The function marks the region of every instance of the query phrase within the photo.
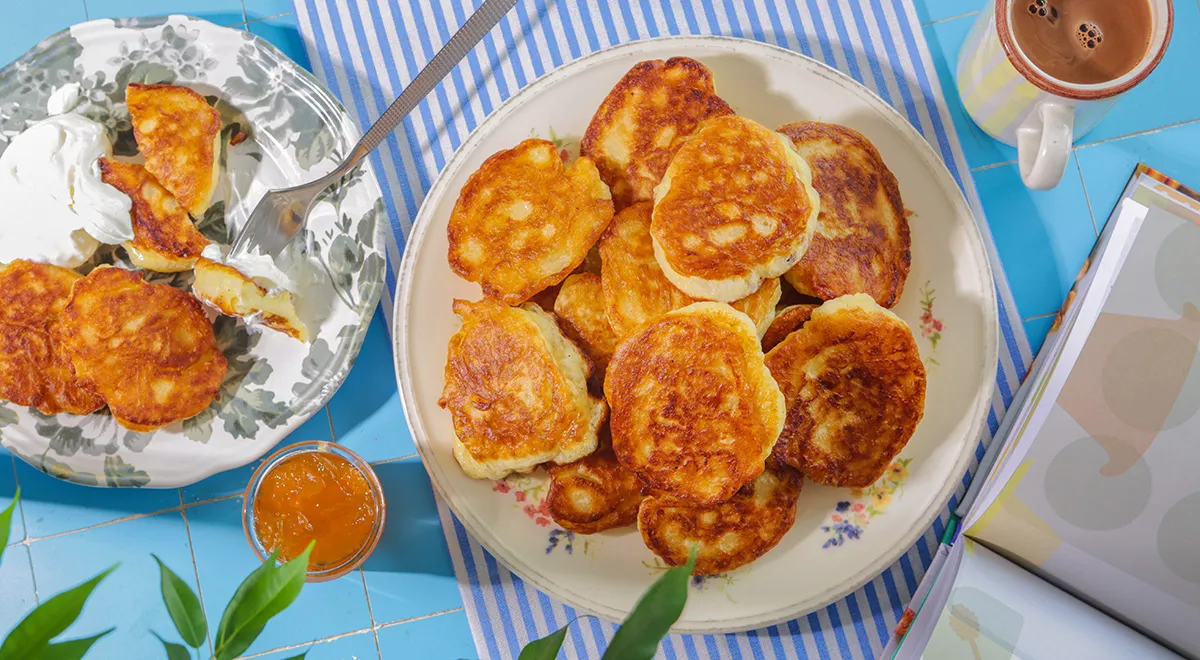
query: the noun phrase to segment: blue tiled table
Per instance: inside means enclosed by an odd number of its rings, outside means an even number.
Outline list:
[[[150,553],[156,554],[197,589],[213,622],[241,579],[256,564],[241,531],[240,496],[253,464],[176,491],[90,490],[58,482],[17,461],[0,448],[0,509],[20,484],[24,497],[0,573],[0,633],[7,630],[38,602],[118,561],[121,568],[98,589],[91,605],[68,634],[82,635],[117,625],[117,630],[96,645],[93,658],[149,658],[163,655],[152,630],[173,638],[172,626],[158,596],[158,578]],[[1200,89],[1186,71],[1200,59],[1200,42],[1177,37],[1159,69],[1076,147],[1064,181],[1051,192],[1032,192],[1021,185],[1013,150],[990,140],[971,123],[958,102],[951,73],[958,50],[983,0],[917,0],[918,11],[994,236],[1032,346],[1037,349],[1134,165],[1141,160],[1197,188],[1200,184],[1193,154],[1200,153]],[[291,439],[337,439],[374,462],[393,510],[383,542],[363,570],[329,583],[309,585],[294,606],[267,628],[248,653],[254,657],[285,658],[315,641],[308,658],[473,658],[475,653],[428,482],[404,423],[391,369],[390,349],[382,315],[376,315],[355,369],[327,408],[294,433]],[[74,23],[101,17],[188,13],[266,37],[306,67],[308,63],[289,0],[5,0],[0,28],[0,64],[16,57],[42,37]],[[1176,0],[1176,35],[1194,34],[1200,27],[1199,0]]]

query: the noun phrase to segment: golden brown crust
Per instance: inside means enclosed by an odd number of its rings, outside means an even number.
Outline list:
[[[787,421],[773,452],[776,459],[796,468],[814,482],[830,486],[864,488],[875,482],[912,436],[923,415],[926,383],[925,369],[908,325],[863,294],[838,298],[819,307],[801,330],[792,333],[767,354],[766,362],[784,394],[787,404]]]
[[[461,329],[450,339],[444,375],[444,389],[438,404],[451,413],[456,436],[455,455],[465,472],[471,477],[498,479],[513,471],[528,471],[549,460],[569,462],[596,450],[598,430],[604,415],[604,402],[593,399],[586,393],[587,360],[569,340],[559,334],[553,347],[530,314],[545,314],[534,306],[514,308],[486,299],[475,303],[456,299],[453,310],[464,320]],[[547,314],[545,321],[553,332],[559,331]]]
[[[650,232],[652,203],[638,202],[624,209],[615,216],[612,223],[599,242],[605,311],[611,325],[619,337],[627,337],[652,320],[670,311],[684,307],[698,301],[681,291],[667,279],[655,258]],[[761,334],[772,321],[782,289],[777,277],[763,282],[757,291],[730,305],[749,316]]]
[[[784,421],[783,401],[777,386],[764,366],[760,345],[749,318],[725,304],[697,303],[662,316],[622,343],[609,365],[604,387],[611,409],[611,428],[614,451],[621,463],[634,472],[649,488],[702,504],[713,504],[726,500],[761,472]]]
[[[52,265],[17,260],[0,268],[0,397],[17,404],[32,407],[45,414],[63,412],[87,414],[103,407],[105,403],[90,386],[76,377],[69,360],[55,334],[57,319],[68,302],[73,284],[80,276],[75,272]]]
[[[103,181],[129,196],[132,203],[130,214],[135,238],[124,245],[135,263],[144,268],[161,272],[177,272],[190,269],[209,242],[197,229],[186,211],[175,199],[143,166],[100,158],[99,164]]]
[[[178,201],[193,217],[200,217],[209,206],[216,188],[219,151],[218,139],[221,129],[221,116],[200,94],[186,87],[170,85],[131,83],[126,88],[126,99],[136,142],[145,160],[145,167]]]
[[[789,306],[778,311],[762,339],[762,345],[764,352],[768,352],[781,342],[789,335],[802,327],[810,319],[812,312],[820,306],[813,304],[797,304]]]
[[[816,122],[795,122],[779,127],[779,132],[791,138],[799,153],[806,158],[813,172],[813,185],[821,196],[820,222],[807,253],[785,276],[799,291],[826,300],[853,293],[868,293],[883,307],[891,307],[899,300],[911,263],[909,226],[896,178],[884,163],[878,151],[866,137],[847,127]]]
[[[734,110],[716,95],[711,73],[701,62],[685,57],[673,57],[666,61],[659,60],[643,61],[631,68],[606,96],[591,121],[581,142],[580,152],[595,162],[605,183],[611,188],[615,205],[619,209],[635,202],[652,200],[654,187],[659,183],[672,157],[684,140],[707,118],[732,114]]]
[[[245,274],[233,267],[202,257],[195,260],[193,291],[197,297],[223,314],[236,317],[254,317],[255,321],[302,342],[308,342],[310,337],[308,328],[296,313],[291,292],[281,289],[270,291]]]
[[[789,140],[750,120],[733,115],[708,120],[678,149],[656,194],[651,229],[660,266],[675,285],[692,296],[727,301],[736,300],[753,291],[762,279],[779,276],[799,260],[806,250],[813,231],[818,203],[805,162],[797,156]]]
[[[598,375],[602,376],[620,341],[605,316],[603,292],[600,275],[589,273],[572,274],[564,281],[555,301],[553,309],[566,335],[580,346],[596,367]]]
[[[208,407],[219,390],[226,372],[226,359],[216,344],[213,328],[199,301],[186,292],[170,286],[146,283],[138,273],[102,265],[74,285],[71,298],[56,327],[78,376],[92,385],[104,399],[120,425],[135,431],[150,431],[196,415]]]
[[[795,523],[797,501],[802,487],[802,477],[790,467],[770,468],[740,490],[729,500],[715,505],[705,506],[667,497],[653,496],[646,498],[639,509],[637,520],[645,545],[669,566],[686,565],[693,545],[698,551],[693,575],[706,575],[728,572],[754,561],[776,546]]]
[[[486,296],[513,305],[530,299],[534,294],[560,282],[583,262],[588,252],[613,218],[612,198],[591,160],[582,157],[566,167],[552,142],[529,138],[511,149],[499,152],[489,157],[464,185],[448,222],[449,264],[460,277],[480,284]]]
[[[545,502],[553,520],[564,529],[583,534],[593,534],[630,525],[636,522],[639,506],[643,499],[643,485],[637,477],[618,462],[610,447],[602,447],[595,452],[577,461],[564,465],[547,465],[550,479]]]

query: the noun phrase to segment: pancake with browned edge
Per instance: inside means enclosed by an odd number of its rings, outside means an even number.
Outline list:
[[[771,324],[762,338],[762,345],[764,352],[768,352],[793,332],[801,328],[810,319],[812,312],[820,306],[813,304],[796,304],[778,310]]]
[[[248,319],[303,342],[309,342],[309,330],[296,311],[292,293],[280,287],[267,287],[234,267],[202,257],[195,262],[193,292],[200,300],[226,315]]]
[[[666,278],[655,257],[650,231],[652,203],[639,201],[618,213],[600,241],[602,281],[606,314],[615,332],[622,337],[632,334],[650,321],[672,310],[684,307],[698,301],[681,291]],[[755,324],[760,336],[772,321],[782,290],[778,277],[766,280],[753,294],[730,304],[734,308],[747,314]]]
[[[550,477],[545,503],[553,520],[564,529],[583,534],[594,534],[607,530],[631,525],[636,521],[642,498],[643,484],[634,474],[618,462],[610,447],[603,446],[595,452],[577,461],[564,465],[547,465]]]
[[[219,113],[198,93],[184,86],[131,83],[126,88],[126,99],[134,134],[139,150],[145,159],[145,167],[158,181],[195,218],[200,219],[211,204],[219,179],[222,123]]]
[[[762,281],[780,276],[801,259],[808,247],[817,222],[820,203],[808,164],[797,153],[790,139],[748,119],[732,115],[707,120],[677,151],[655,193],[651,230],[656,258],[668,280],[693,298],[733,302],[757,290]]]
[[[610,325],[605,313],[601,276],[593,273],[577,273],[569,276],[563,283],[554,303],[554,311],[564,331],[584,352],[592,361],[601,377],[605,371],[609,361],[619,342],[619,338]]]
[[[603,389],[610,405],[613,447],[619,461],[635,473],[650,489],[709,506],[727,499],[760,474],[785,421],[784,399],[765,364],[753,322],[744,314],[722,303],[702,302],[671,311],[621,343],[609,366]]]
[[[528,139],[511,149],[501,151],[488,158],[463,186],[448,222],[449,264],[457,275],[481,285],[485,296],[513,305],[526,301],[542,290],[559,283],[581,263],[613,217],[613,206],[608,187],[602,182],[593,162],[583,157],[565,166],[555,145],[547,140]]]
[[[199,301],[186,292],[167,285],[145,283],[141,274],[109,266],[100,266],[75,284],[71,298],[61,316],[58,331],[78,376],[92,385],[108,405],[117,421],[130,430],[148,432],[191,417],[206,409],[217,394],[226,373],[227,361],[215,342],[213,328]]]
[[[638,526],[647,547],[671,567],[687,564],[693,546],[697,553],[693,575],[708,575],[728,572],[754,561],[776,546],[794,524],[798,499],[802,486],[802,477],[795,471],[786,466],[779,468],[769,468],[725,502],[705,506],[670,497],[652,496],[643,500],[637,518]]]
[[[76,377],[69,359],[58,340],[55,325],[70,296],[73,285],[80,277],[76,272],[57,266],[21,260],[16,260],[0,267],[0,398],[22,405],[32,407],[45,414],[64,412],[83,415],[104,407],[104,402],[90,386]]]
[[[130,214],[135,238],[123,244],[133,263],[144,269],[159,272],[179,272],[191,269],[209,241],[200,233],[186,211],[175,199],[143,166],[100,158],[99,165],[103,181],[129,196],[132,203]]]
[[[784,125],[777,130],[791,139],[797,150],[808,162],[813,172],[813,184],[821,198],[818,227],[806,254],[785,276],[798,292],[826,300],[853,293],[868,293],[881,306],[892,307],[900,297],[911,262],[909,227],[897,180],[871,142],[861,134],[844,126],[814,122],[798,122]]]
[[[652,200],[655,186],[660,182],[671,158],[685,139],[707,118],[731,114],[734,110],[716,95],[711,72],[701,62],[685,57],[674,57],[666,61],[656,60],[640,62],[630,69],[613,88],[598,108],[585,133],[580,146],[581,154],[595,161],[602,178],[612,191],[614,203],[619,210],[634,202]]]
[[[787,401],[787,422],[774,450],[775,458],[797,469],[814,482],[830,486],[864,488],[875,482],[911,438],[924,412],[926,385],[925,369],[908,324],[863,293],[830,300],[815,310],[801,329],[792,333],[767,354],[766,361]]]
[[[532,303],[513,308],[487,299],[475,303],[456,299],[453,310],[462,320],[462,326],[450,339],[444,375],[444,388],[438,404],[451,413],[455,435],[453,454],[467,476],[480,479],[499,479],[513,472],[528,472],[544,462],[570,463],[592,453],[598,447],[598,431],[608,411],[604,401],[592,397],[586,388],[592,365],[573,342],[562,334],[553,317]]]

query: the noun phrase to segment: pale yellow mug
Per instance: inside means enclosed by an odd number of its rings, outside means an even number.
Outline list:
[[[1099,84],[1075,84],[1056,79],[1041,70],[1024,54],[1014,38],[1011,23],[1011,7],[1014,2],[1025,5],[1031,0],[993,0],[986,5],[966,39],[959,56],[956,79],[965,109],[977,125],[995,139],[1017,148],[1019,169],[1023,180],[1030,188],[1042,190],[1053,188],[1061,179],[1069,159],[1071,145],[1095,126],[1115,103],[1118,96],[1144,80],[1162,59],[1170,40],[1173,26],[1173,8],[1171,0],[1149,0],[1153,16],[1153,30],[1147,52],[1133,69],[1118,78]],[[1110,2],[1127,2],[1136,0],[1106,0]]]

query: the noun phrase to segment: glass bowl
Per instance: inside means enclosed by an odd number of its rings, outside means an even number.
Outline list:
[[[303,441],[282,448],[270,455],[256,470],[250,480],[244,493],[242,512],[243,526],[248,542],[261,561],[269,560],[271,553],[260,541],[255,530],[254,503],[261,485],[268,474],[286,459],[302,453],[325,453],[339,456],[347,460],[367,481],[377,514],[375,522],[362,547],[339,563],[308,569],[306,578],[307,582],[321,582],[338,578],[360,567],[375,549],[382,535],[385,520],[386,508],[382,487],[374,471],[366,461],[354,452],[338,444],[327,441]]]

